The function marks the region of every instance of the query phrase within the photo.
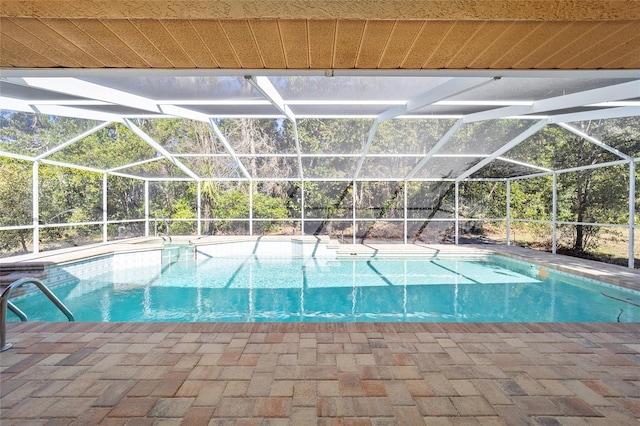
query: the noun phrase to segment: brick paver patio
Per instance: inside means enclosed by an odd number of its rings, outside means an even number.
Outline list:
[[[8,339],[15,347],[0,354],[1,382],[1,425],[312,425],[529,425],[616,425],[637,424],[640,417],[640,324],[335,324],[105,323],[9,323]]]

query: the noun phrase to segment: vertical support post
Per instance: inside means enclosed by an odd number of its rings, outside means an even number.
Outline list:
[[[511,245],[510,235],[511,233],[511,211],[510,207],[511,191],[511,180],[507,180],[506,183],[506,242],[507,246]]]
[[[552,204],[553,202],[552,211],[552,253],[556,255],[557,243],[557,173],[553,172],[553,189]]]
[[[304,236],[305,234],[305,225],[304,227],[305,221],[305,182],[303,178],[301,181],[301,235]]]
[[[197,183],[197,235],[201,237],[202,231],[202,221],[201,208],[202,182],[199,180]]]
[[[635,266],[635,218],[635,178],[636,170],[635,163],[631,159],[629,169],[629,250],[628,267],[633,269]]]
[[[32,168],[32,206],[33,244],[33,254],[39,253],[39,161],[34,161]]]
[[[454,209],[455,213],[455,244],[458,245],[459,243],[459,183],[457,180],[455,183],[455,205]]]
[[[253,180],[250,180],[249,183],[249,235],[253,237]]]
[[[356,243],[356,208],[357,186],[357,182],[354,178],[353,185],[352,210],[352,244]]]
[[[106,243],[108,240],[108,223],[107,225],[108,217],[108,210],[107,212],[108,207],[107,186],[108,183],[107,174],[103,172],[102,204],[103,216],[102,221],[103,219],[103,243]]]
[[[407,238],[408,230],[408,207],[407,209],[408,203],[408,191],[407,189],[408,183],[406,179],[404,182],[404,207],[403,205],[404,211],[404,244],[406,245],[408,242],[408,236]]]
[[[149,181],[145,179],[144,184],[144,204],[145,226],[145,236],[148,237],[149,235],[150,229],[150,220],[149,213],[150,215],[149,202]]]

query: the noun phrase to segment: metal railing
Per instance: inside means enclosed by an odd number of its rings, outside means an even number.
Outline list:
[[[6,319],[7,309],[9,309],[17,315],[23,321],[28,320],[27,316],[18,308],[8,300],[13,290],[27,284],[34,284],[43,294],[49,298],[58,309],[67,317],[69,321],[76,321],[71,312],[44,283],[37,279],[33,278],[22,278],[10,284],[4,289],[0,295],[0,353],[9,349],[14,345],[10,343],[6,343]]]

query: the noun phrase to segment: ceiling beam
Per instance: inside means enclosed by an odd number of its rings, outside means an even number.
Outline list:
[[[622,100],[637,97],[640,93],[640,80],[635,80],[630,82],[579,92],[567,95],[544,99],[535,102],[529,106],[519,106],[519,105],[493,109],[477,113],[469,114],[463,117],[464,123],[469,123],[487,120],[504,118],[528,114],[538,114],[550,111],[578,107],[603,102]]]
[[[464,180],[493,161],[498,157],[507,152],[539,131],[548,124],[548,120],[541,120],[536,123],[504,145],[489,156],[479,162],[456,178],[457,182]]]
[[[249,83],[254,87],[278,109],[282,113],[292,122],[294,133],[294,140],[296,149],[298,172],[301,179],[303,179],[303,169],[301,155],[301,149],[299,143],[298,133],[295,115],[288,106],[276,88],[266,76],[245,76]]]
[[[187,167],[179,160],[172,156],[173,155],[152,138],[143,131],[130,120],[125,118],[124,123],[129,129],[142,139],[150,146],[169,161],[181,170],[188,176],[194,180],[199,181],[200,177],[197,175]]]
[[[87,137],[94,133],[112,124],[112,122],[104,122],[86,131],[63,143],[51,149],[40,155],[35,158],[37,161],[45,158],[57,152],[62,150],[70,145]]]
[[[221,143],[238,166],[242,173],[250,182],[253,178],[238,157],[234,150],[229,143],[225,136],[214,121],[210,118],[209,123],[214,132]]]
[[[32,107],[36,113],[47,115],[67,117],[109,122],[116,122],[123,123],[123,117],[115,114],[89,110],[82,108],[70,107],[54,105],[33,105]]]
[[[406,181],[412,179],[419,170],[433,157],[455,134],[462,125],[463,123],[460,118],[441,138],[430,150],[422,159],[407,175],[404,179]]]
[[[104,101],[116,105],[126,106],[132,108],[157,113],[161,112],[154,100],[136,95],[120,90],[111,88],[98,84],[75,78],[67,77],[54,78],[40,77],[26,77],[22,80],[29,86],[78,97]]]
[[[572,113],[556,115],[549,117],[550,123],[571,122],[605,119],[609,119],[629,117],[640,116],[640,107],[618,107],[616,108],[606,108],[597,110]]]
[[[614,148],[594,137],[568,124],[564,123],[557,123],[557,125],[580,137],[597,146],[623,159],[631,161],[633,160],[633,158]]]
[[[484,85],[495,80],[495,78],[482,77],[464,78],[456,78],[454,77],[435,87],[415,97],[408,100],[406,104],[393,107],[380,114],[376,119],[370,130],[367,141],[364,147],[362,155],[357,164],[353,179],[357,179],[375,137],[379,124],[390,119],[407,114],[423,107]]]

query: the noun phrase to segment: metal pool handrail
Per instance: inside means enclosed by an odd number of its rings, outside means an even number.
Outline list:
[[[6,343],[6,316],[8,304],[8,300],[13,290],[25,284],[34,284],[44,295],[48,297],[59,310],[71,321],[75,321],[73,314],[71,312],[44,283],[37,279],[33,278],[22,278],[10,284],[4,289],[0,295],[0,353],[9,349],[13,346],[11,343]]]

